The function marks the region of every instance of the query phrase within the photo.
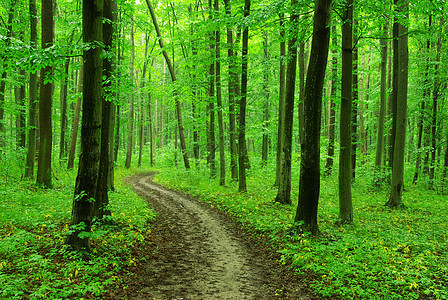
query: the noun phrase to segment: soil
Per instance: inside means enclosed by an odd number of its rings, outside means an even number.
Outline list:
[[[156,220],[151,224],[151,242],[145,247],[136,250],[133,254],[138,257],[138,264],[131,271],[131,275],[125,277],[125,288],[110,296],[115,299],[316,299],[307,292],[306,278],[300,278],[290,270],[288,266],[279,263],[280,255],[267,242],[266,238],[245,228],[237,221],[210,205],[160,186],[152,181],[153,173],[132,176],[129,181],[137,193],[149,202],[149,206],[157,212]]]

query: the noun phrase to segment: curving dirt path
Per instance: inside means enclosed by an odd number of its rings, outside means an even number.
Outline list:
[[[139,269],[138,278],[133,279],[129,284],[130,288],[125,297],[127,299],[288,299],[306,299],[304,289],[297,277],[284,266],[277,264],[279,255],[263,242],[259,240],[242,228],[242,226],[214,208],[189,197],[167,189],[152,182],[153,174],[143,174],[130,178],[130,182],[137,193],[148,201],[149,205],[157,212],[157,219],[152,225],[153,247],[149,249],[150,255]]]

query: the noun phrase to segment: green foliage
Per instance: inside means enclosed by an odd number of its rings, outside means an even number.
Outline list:
[[[63,242],[68,233],[68,226],[73,198],[73,189],[76,171],[66,171],[58,167],[54,170],[58,179],[54,189],[40,189],[30,182],[17,180],[21,169],[16,166],[6,178],[2,168],[0,182],[0,299],[41,299],[79,299],[83,297],[91,299],[102,299],[104,294],[113,288],[123,284],[122,278],[126,275],[127,267],[136,263],[132,255],[132,249],[143,243],[147,244],[150,231],[147,221],[154,219],[154,212],[149,209],[146,202],[135,194],[122,178],[131,175],[135,170],[116,170],[116,191],[110,193],[112,217],[118,224],[117,226],[94,226],[91,233],[81,232],[90,236],[93,242],[92,251],[87,261],[83,255],[68,251]]]
[[[389,187],[373,186],[373,173],[370,166],[361,166],[358,170],[360,175],[353,187],[354,216],[355,226],[338,227],[334,225],[338,215],[337,184],[337,175],[322,178],[321,193],[319,212],[319,224],[322,234],[318,237],[303,235],[291,236],[287,234],[292,224],[296,206],[283,206],[273,202],[276,189],[272,187],[275,167],[266,168],[251,169],[248,176],[248,194],[238,194],[236,186],[219,187],[217,181],[211,183],[207,169],[202,167],[188,171],[172,169],[167,170],[157,175],[156,181],[175,189],[184,191],[212,204],[235,216],[253,230],[261,234],[270,236],[272,242],[278,246],[284,263],[291,263],[293,268],[299,273],[310,274],[310,284],[314,292],[322,296],[345,299],[416,299],[423,298],[446,299],[448,295],[448,260],[446,254],[448,249],[447,234],[448,222],[446,218],[447,204],[444,197],[418,187],[408,186],[404,196],[407,209],[393,211],[383,206],[389,193]],[[298,161],[293,159],[293,200],[297,201],[298,173]],[[412,168],[407,168],[408,177],[412,176]]]

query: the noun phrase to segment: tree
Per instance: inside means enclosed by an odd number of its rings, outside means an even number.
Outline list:
[[[376,150],[375,163],[375,167],[377,172],[381,170],[383,156],[384,144],[383,146],[384,136],[384,126],[386,111],[386,106],[387,76],[387,54],[388,50],[386,38],[380,38],[381,56],[381,61],[380,65],[381,75],[380,98],[380,110],[378,122],[377,146]],[[383,24],[383,33],[385,37],[388,32],[387,24]]]
[[[81,68],[78,75],[78,86],[77,90],[78,94],[75,107],[73,122],[72,133],[71,137],[69,153],[68,164],[67,168],[70,169],[68,170],[73,169],[75,157],[76,147],[79,128],[79,123],[81,108],[81,99],[80,95],[82,91],[83,87],[83,67],[81,67]]]
[[[51,166],[52,152],[52,104],[53,84],[52,82],[53,66],[47,65],[41,70],[40,79],[39,115],[39,139],[37,183],[45,187],[51,188],[52,186]],[[42,24],[42,41],[41,39],[42,48],[45,49],[52,47],[54,38],[54,22],[53,18],[54,12],[53,0],[42,0],[42,8],[41,12]]]
[[[265,99],[263,115],[263,122],[262,145],[262,162],[263,166],[267,166],[269,147],[269,117],[270,119],[269,112],[269,98],[270,94],[268,84],[269,86],[269,73],[270,71],[269,62],[268,34],[265,30],[264,35],[264,40],[263,44],[264,52],[264,83],[263,88],[265,95]]]
[[[102,50],[100,46],[103,38],[103,27],[102,23],[103,11],[103,0],[91,0],[89,1],[83,1],[82,9],[83,43],[90,46],[83,51],[84,64],[83,83],[84,90],[82,107],[81,152],[79,159],[79,165],[75,188],[70,225],[70,233],[67,238],[66,243],[77,251],[90,251],[89,235],[82,232],[91,232],[94,205],[98,179],[98,174],[100,163],[101,141],[102,105],[102,77],[103,61],[101,57]]]
[[[131,90],[130,103],[128,122],[128,133],[127,148],[125,166],[126,168],[130,168],[131,164],[133,145],[134,120],[134,96],[136,93],[134,87],[132,92]],[[134,20],[131,17],[130,40],[131,47],[130,64],[130,76],[132,87],[135,83],[134,66],[135,55],[134,34],[134,28],[133,24]]]
[[[332,44],[333,48],[332,53],[332,64],[331,83],[330,100],[329,98],[330,104],[330,108],[329,128],[328,132],[329,138],[328,151],[325,169],[325,174],[330,175],[332,170],[334,157],[334,150],[335,128],[335,119],[336,115],[334,99],[336,95],[336,87],[338,71],[337,66],[337,36],[336,27],[337,26],[333,25],[333,30]]]
[[[227,36],[228,58],[229,63],[228,68],[229,79],[228,82],[229,115],[229,126],[230,154],[230,158],[231,180],[238,180],[238,167],[237,156],[238,158],[236,139],[236,124],[235,97],[237,94],[237,85],[238,77],[236,71],[236,66],[233,47],[234,47],[233,36],[233,30],[229,21],[227,24]],[[230,0],[224,0],[225,6],[225,11],[227,18],[231,18],[231,7]]]
[[[8,62],[6,60],[3,64],[3,71],[1,75],[0,82],[0,155],[5,145],[5,118],[4,114],[5,110],[4,108],[5,104],[5,94],[6,82],[8,66]],[[10,2],[10,8],[8,12],[8,21],[6,25],[6,31],[7,29],[6,38],[6,46],[9,46],[11,42],[12,32],[12,24],[14,16],[14,9],[16,0]],[[1,160],[1,155],[0,158]]]
[[[238,143],[238,147],[239,179],[239,192],[247,192],[246,177],[247,154],[246,151],[246,136],[245,132],[246,124],[246,115],[247,93],[248,62],[248,51],[249,29],[248,25],[246,24],[243,30],[242,49],[241,94],[240,102],[239,121]],[[250,0],[245,0],[244,11],[244,19],[247,20],[250,14]]]
[[[224,136],[224,132],[223,109],[222,99],[221,84],[221,68],[220,59],[221,61],[220,52],[220,42],[220,31],[219,26],[215,32],[215,55],[216,60],[215,65],[216,93],[218,116],[218,135],[219,145],[220,167],[220,174],[219,185],[225,185],[225,159]],[[218,0],[214,0],[214,8],[215,14],[219,14],[219,4]]]
[[[330,21],[332,0],[315,0],[313,32],[311,50],[305,88],[304,111],[304,138],[301,151],[301,163],[298,204],[294,222],[295,226],[299,226],[302,231],[308,231],[314,234],[318,234],[319,230],[317,222],[317,215],[320,185],[320,134],[321,122],[322,94],[328,55],[329,48],[330,28]]]
[[[115,49],[113,40],[114,34],[114,28],[116,20],[116,2],[113,0],[104,0],[103,15],[105,21],[103,24],[103,40],[105,48],[109,55],[103,59],[103,66],[104,68],[103,75],[105,79],[102,103],[101,137],[100,156],[98,179],[95,196],[94,217],[100,220],[106,215],[112,215],[108,206],[109,204],[108,191],[110,187],[110,173],[113,169],[113,164],[110,153],[112,149],[111,144],[113,144],[113,132],[114,128],[111,121],[114,120],[113,111],[115,90],[113,90],[114,74],[115,70],[114,65],[113,54]]]
[[[283,133],[284,116],[285,94],[285,83],[286,67],[285,61],[286,51],[285,32],[285,28],[283,19],[284,17],[284,13],[279,14],[280,22],[280,51],[280,55],[279,78],[279,98],[278,121],[277,144],[276,169],[276,177],[275,181],[274,186],[279,186],[280,177],[281,169],[281,159],[282,149],[283,139],[282,141]]]
[[[182,117],[182,111],[180,102],[177,96],[177,91],[175,97],[176,107],[177,123],[178,127],[182,153],[183,155],[184,165],[186,169],[190,169],[188,154],[186,148],[185,136],[184,131]],[[177,79],[170,59],[165,49],[164,50],[164,45],[161,34],[156,17],[155,13],[150,0],[146,0],[147,5],[150,12],[151,16],[157,35],[160,46],[171,76],[172,81],[175,82]]]
[[[352,37],[353,13],[353,0],[346,0],[342,18],[342,76],[341,99],[340,132],[340,144],[339,167],[339,213],[338,224],[353,224],[353,212],[351,192],[352,171],[351,160],[351,124],[352,102],[352,81],[353,63],[352,50],[353,46]]]
[[[396,65],[393,66],[397,68],[397,85],[396,83],[397,92],[396,117],[394,146],[392,170],[392,181],[390,197],[386,204],[388,207],[400,207],[404,206],[402,200],[403,184],[404,162],[404,156],[406,137],[407,109],[408,75],[408,62],[409,58],[408,49],[408,28],[406,24],[398,24],[398,39],[397,52],[398,60]],[[407,22],[409,15],[409,4],[408,0],[400,0],[398,3],[398,11],[405,16],[405,22]]]
[[[38,98],[37,83],[38,78],[36,72],[31,72],[29,76],[29,101],[28,124],[28,139],[27,154],[25,171],[24,178],[33,178],[34,174],[34,165],[36,153],[37,120],[37,103]],[[36,0],[30,0],[29,3],[30,25],[30,45],[34,50],[37,45],[37,25],[38,21],[36,4]]]
[[[281,160],[281,168],[278,192],[275,201],[284,204],[291,204],[292,202],[290,197],[291,185],[291,163],[292,141],[293,119],[295,91],[295,85],[297,65],[297,34],[293,34],[290,38],[288,44],[288,60],[286,74],[286,90],[283,114],[283,120],[284,124],[282,126],[283,130],[282,135],[282,151],[280,156]],[[295,26],[297,26],[298,16],[297,6],[298,2],[295,0],[291,0],[291,23]]]

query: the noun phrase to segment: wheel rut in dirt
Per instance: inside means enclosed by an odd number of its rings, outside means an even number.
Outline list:
[[[272,286],[287,278],[277,278],[284,270],[276,272],[265,258],[255,251],[249,241],[245,240],[236,229],[236,225],[221,213],[203,203],[191,198],[172,191],[152,182],[153,174],[142,174],[130,178],[130,182],[137,193],[148,201],[149,205],[157,212],[157,220],[151,225],[154,238],[154,256],[148,259],[142,267],[145,268],[140,283],[132,295],[127,295],[128,299],[270,299],[274,298],[291,299],[301,299],[304,293],[298,288],[294,290],[294,298],[275,297],[281,289]],[[289,276],[290,285],[293,277]]]

